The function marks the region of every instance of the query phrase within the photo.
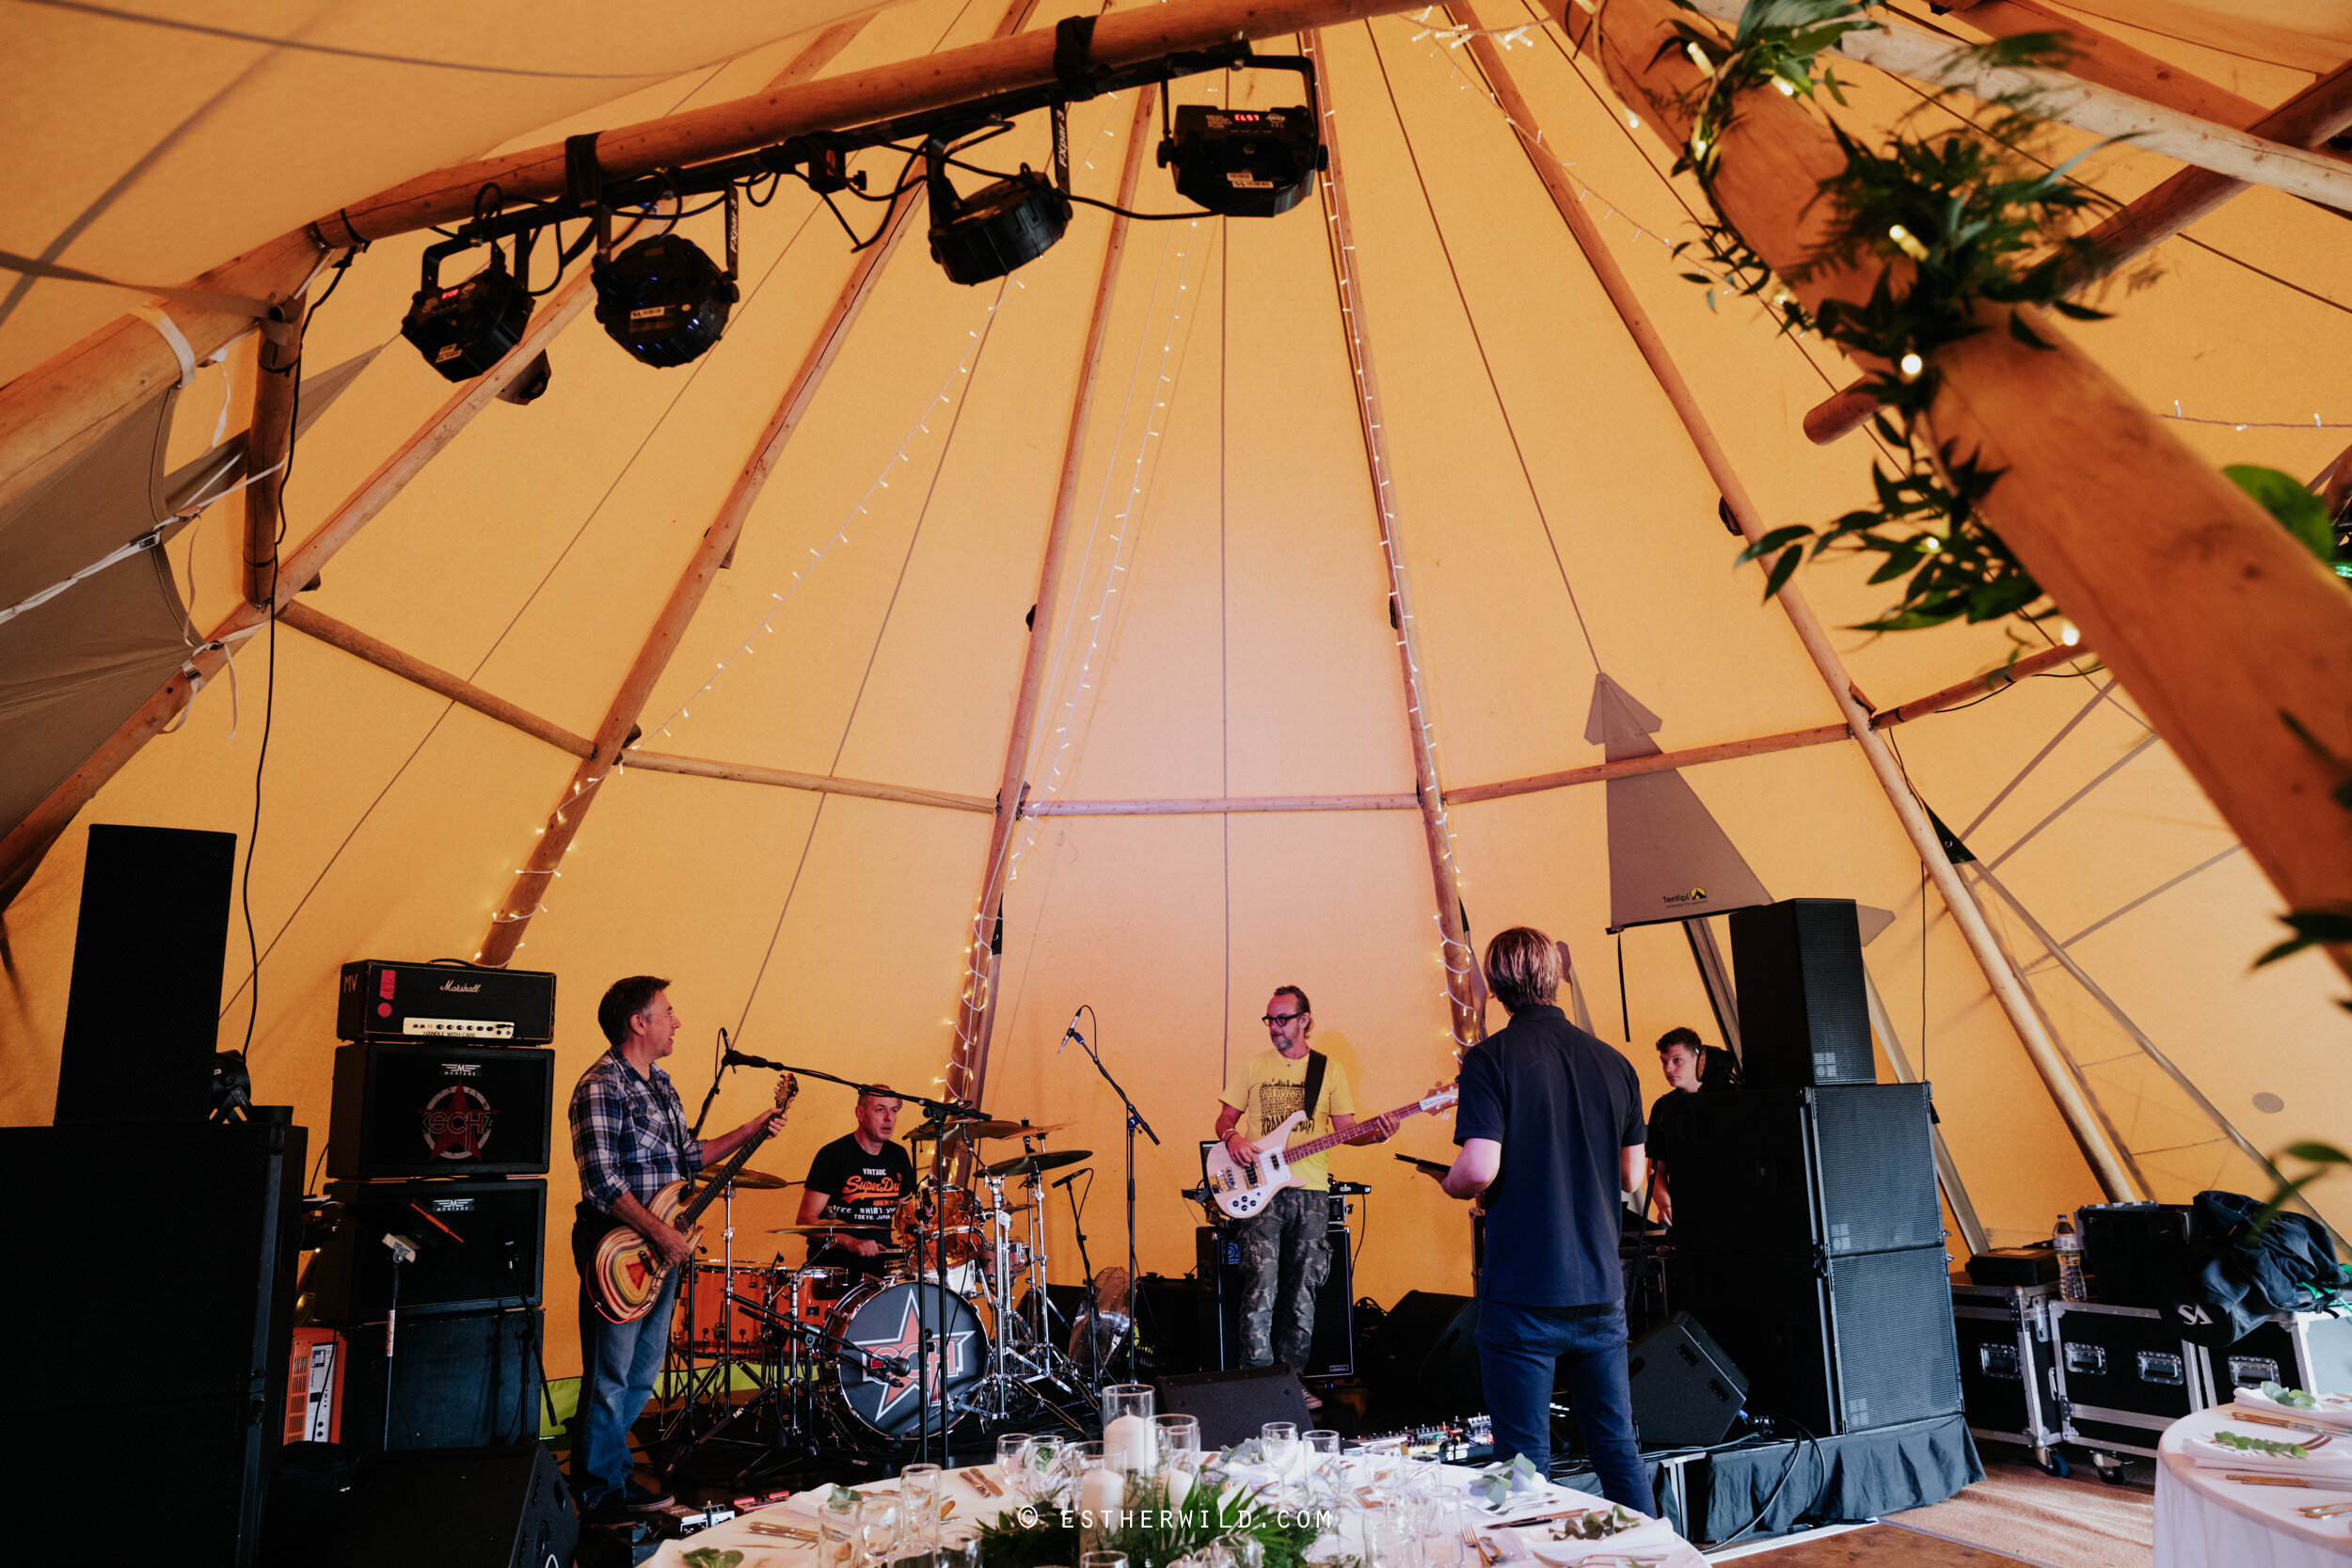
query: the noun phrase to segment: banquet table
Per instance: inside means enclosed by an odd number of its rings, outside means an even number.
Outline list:
[[[2191,1440],[2207,1439],[2225,1427],[2252,1435],[2283,1438],[2291,1434],[2257,1426],[2232,1424],[2228,1405],[2186,1415],[2168,1428],[2160,1440],[2155,1496],[2153,1568],[2341,1568],[2352,1556],[2352,1513],[2313,1521],[2296,1513],[2302,1506],[2352,1501],[2352,1477],[2314,1476],[2309,1487],[2229,1481],[2228,1474],[2248,1472],[2256,1466],[2207,1467],[2192,1459]],[[2352,1445],[2352,1439],[2338,1436],[2329,1443]]]
[[[1704,1568],[1705,1559],[1663,1519],[1646,1519],[1641,1526],[1599,1541],[1553,1541],[1548,1528],[1509,1528],[1509,1519],[1581,1506],[1606,1509],[1604,1499],[1551,1483],[1505,1511],[1497,1521],[1477,1528],[1502,1560],[1562,1568],[1613,1568],[1629,1560],[1651,1568]],[[690,1568],[685,1555],[707,1548],[743,1553],[739,1568],[818,1568],[817,1545],[774,1536],[754,1527],[765,1524],[814,1528],[813,1494],[801,1494],[678,1540],[664,1542],[650,1561],[657,1568]],[[993,1465],[952,1470],[945,1477],[942,1496],[957,1504],[947,1528],[967,1534],[979,1519],[993,1521],[1012,1503],[988,1495],[974,1480],[975,1471],[993,1480],[1000,1478]],[[1350,1556],[1358,1547],[1328,1531],[1310,1552],[1311,1560]],[[1447,1465],[1440,1474],[1465,1489],[1478,1471]],[[894,1488],[896,1481],[878,1481],[857,1489],[868,1492]],[[1465,1568],[1478,1568],[1475,1553],[1465,1553]],[[1347,1460],[1352,1484],[1359,1461]]]

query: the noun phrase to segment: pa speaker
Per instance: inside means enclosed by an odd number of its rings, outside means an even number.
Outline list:
[[[349,1328],[350,1370],[345,1387],[342,1430],[343,1447],[356,1453],[519,1443],[539,1431],[541,1313],[535,1308],[450,1314],[411,1313],[404,1307],[397,1319],[391,1355],[386,1356],[386,1327],[381,1322]]]
[[[1752,1089],[1871,1083],[1875,1077],[1856,905],[1852,900],[1795,899],[1733,911],[1729,917],[1740,1028],[1743,1082]]]
[[[1240,1369],[1246,1354],[1241,1305],[1245,1288],[1236,1231],[1202,1225],[1196,1228],[1196,1276],[1200,1283],[1196,1340],[1201,1370]],[[1331,1199],[1335,1222],[1327,1232],[1330,1259],[1323,1285],[1318,1289],[1307,1366],[1298,1370],[1304,1377],[1343,1377],[1356,1375],[1358,1353],[1354,1319],[1351,1236],[1344,1222],[1343,1198]]]
[[[1677,1247],[1837,1256],[1902,1249],[1942,1243],[1927,1085],[1915,1084],[1740,1091],[1677,1097],[1685,1130],[1669,1173],[1674,1188]]]
[[[57,1124],[118,1121],[204,1120],[211,1108],[212,1079],[235,857],[235,836],[228,833],[101,824],[89,829],[54,1118]]]
[[[1378,1393],[1413,1402],[1432,1412],[1482,1411],[1486,1408],[1475,1340],[1479,1307],[1474,1297],[1415,1291],[1405,1295],[1384,1317],[1364,1355],[1364,1378]]]
[[[1278,1366],[1232,1371],[1219,1371],[1165,1377],[1159,1381],[1159,1406],[1162,1414],[1190,1414],[1199,1419],[1202,1448],[1224,1448],[1259,1435],[1264,1423],[1288,1420],[1303,1431],[1315,1425],[1299,1375],[1290,1369]]]
[[[1708,1447],[1721,1442],[1744,1403],[1750,1382],[1690,1312],[1677,1312],[1629,1346],[1628,1351],[1631,1401],[1638,1435],[1645,1447]]]
[[[439,1568],[570,1568],[579,1532],[571,1498],[556,1462],[544,1446],[534,1441],[510,1446],[377,1454],[362,1463],[326,1560],[326,1568],[410,1568],[424,1562]]]

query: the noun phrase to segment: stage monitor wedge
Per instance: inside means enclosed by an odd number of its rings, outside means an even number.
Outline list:
[[[236,853],[235,834],[139,826],[95,824],[88,832],[54,1119],[58,1125],[103,1122],[202,1121],[209,1114]]]
[[[1728,917],[1734,950],[1734,976],[1739,1006],[1743,1082],[1751,1090],[1872,1083],[1875,1072],[1856,905],[1852,900],[1792,899],[1733,911]]]

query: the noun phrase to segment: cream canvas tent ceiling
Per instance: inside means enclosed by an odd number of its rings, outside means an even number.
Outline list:
[[[1601,672],[1656,717],[1670,752],[1838,722],[1821,678],[1717,520],[1717,492],[1478,73],[1437,13],[1331,28],[1319,46],[1353,248],[1316,201],[1277,219],[1136,224],[1117,269],[1026,781],[1037,803],[1128,802],[1024,819],[1003,911],[987,1103],[994,1114],[1064,1122],[1108,1182],[1087,1215],[1095,1263],[1118,1252],[1119,1101],[1060,1034],[1073,1009],[1161,1137],[1137,1148],[1142,1266],[1186,1271],[1196,1143],[1274,985],[1298,983],[1373,1110],[1452,1074],[1452,1031],[1397,642],[1408,631],[1449,789],[1597,763],[1585,721]],[[928,1091],[943,1078],[1108,217],[1085,208],[1059,246],[1000,284],[950,285],[914,235],[888,261],[644,711],[644,749],[726,765],[703,777],[627,767],[601,783],[514,961],[560,974],[559,1080],[600,1051],[593,1004],[619,974],[663,974],[688,1028],[672,1068],[690,1101],[708,1084],[715,1028],[755,1053]],[[394,182],[463,159],[753,93],[829,38],[825,77],[982,40],[1005,23],[1003,0],[915,0],[904,5],[8,7],[0,249],[135,282],[182,278]],[[2280,902],[2127,695],[2087,663],[1893,732],[1911,784],[1979,858],[1985,912],[2142,1191],[2267,1190],[2251,1148],[2352,1135],[2332,970],[2315,954],[2255,972]],[[249,1047],[258,1092],[324,1135],[337,968],[348,959],[473,956],[573,774],[575,756],[281,625],[105,784],[6,910],[0,1101],[10,1122],[46,1121],[55,1093],[87,822],[208,827],[247,843],[258,982],[238,927],[222,990],[221,1047]],[[302,603],[578,736],[592,735],[853,265],[841,227],[790,182],[744,218],[742,302],[718,348],[682,370],[637,366],[582,315],[556,338],[544,398],[489,406],[336,555]],[[1855,745],[1843,742],[1708,764],[1682,773],[1773,896],[1849,896],[1895,915],[1867,954],[1899,1056],[1932,1082],[1953,1161],[1993,1241],[2020,1242],[2100,1188]],[[2344,446],[2352,276],[2337,214],[2255,188],[2157,250],[2162,275],[2077,341],[2206,457],[2316,473]],[[1599,78],[1539,25],[1505,52],[1514,80],[1770,520],[1821,522],[1867,493],[1867,437],[1811,447],[1798,421],[1851,373],[1833,355],[1684,281],[1670,251],[1697,199]],[[1714,1028],[1682,934],[1651,926],[1611,939],[1604,792],[1587,784],[1452,807],[1452,851],[1472,939],[1532,923],[1570,944],[1592,1024],[1661,1089],[1647,1042],[1675,1022]],[[439,409],[450,389],[397,336],[427,236],[407,234],[364,253],[308,331],[310,376],[381,349],[301,438],[286,494],[289,540],[305,536]],[[2101,0],[2072,8],[2111,34],[2260,104],[2278,103],[2352,55],[2352,4]],[[1334,1169],[1371,1181],[1359,1293],[1467,1283],[1462,1212],[1379,1150],[1342,1150]],[[1836,640],[1857,689],[1885,708],[1997,665],[2008,629],[1951,627]],[[129,294],[20,275],[0,294],[0,379],[21,374],[122,313]],[[227,500],[162,548],[188,643],[240,601],[242,519]],[[161,467],[177,469],[243,425],[256,372],[250,338],[182,390]],[[1377,366],[1391,505],[1413,616],[1397,625],[1348,352],[1353,332]],[[1076,188],[1112,195],[1136,114],[1129,93],[1073,109]],[[847,1095],[815,1088],[766,1165],[791,1176],[848,1121]],[[1868,619],[1886,594],[1834,564],[1799,579],[1833,627]],[[1295,78],[1248,71],[1178,83],[1178,102],[1294,103]],[[2113,147],[2081,172],[2126,200],[2178,166]],[[55,736],[56,698],[0,671],[12,734]],[[1857,66],[1851,121],[1883,127],[1918,97]],[[549,1252],[550,1370],[569,1370],[570,1263]],[[1041,116],[975,155],[996,168],[1048,161]],[[781,772],[879,783],[936,803],[782,786]],[[733,1077],[711,1125],[735,1126],[767,1097],[758,1073]],[[46,606],[60,635],[113,610],[80,588]],[[1078,1276],[1066,1206],[1053,1216],[1056,1277]],[[1139,206],[1179,209],[1146,148]],[[1395,1147],[1442,1155],[1446,1127],[1420,1120]],[[787,1194],[748,1203],[745,1228],[789,1220]],[[2321,1185],[2316,1206],[2341,1226],[2352,1197]],[[715,214],[681,226],[715,252]],[[576,1195],[559,1158],[550,1211]]]

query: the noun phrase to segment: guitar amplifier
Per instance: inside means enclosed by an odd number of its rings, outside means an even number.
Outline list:
[[[429,1043],[373,1042],[336,1048],[327,1171],[337,1179],[404,1179],[446,1176],[542,1175],[549,1169],[554,1051]]]
[[[441,1313],[537,1307],[541,1301],[546,1227],[546,1181],[519,1179],[393,1183],[335,1182],[327,1190],[342,1206],[342,1223],[334,1238],[316,1254],[306,1280],[317,1322],[337,1327],[383,1321],[394,1304],[394,1253],[386,1243],[387,1235],[402,1236],[415,1247],[416,1256],[397,1270],[397,1305],[405,1331],[410,1311]]]
[[[347,1041],[444,1039],[518,1044],[547,1044],[553,1038],[556,977],[552,973],[489,969],[447,963],[417,964],[362,960],[342,965],[337,1012],[337,1036]]]

